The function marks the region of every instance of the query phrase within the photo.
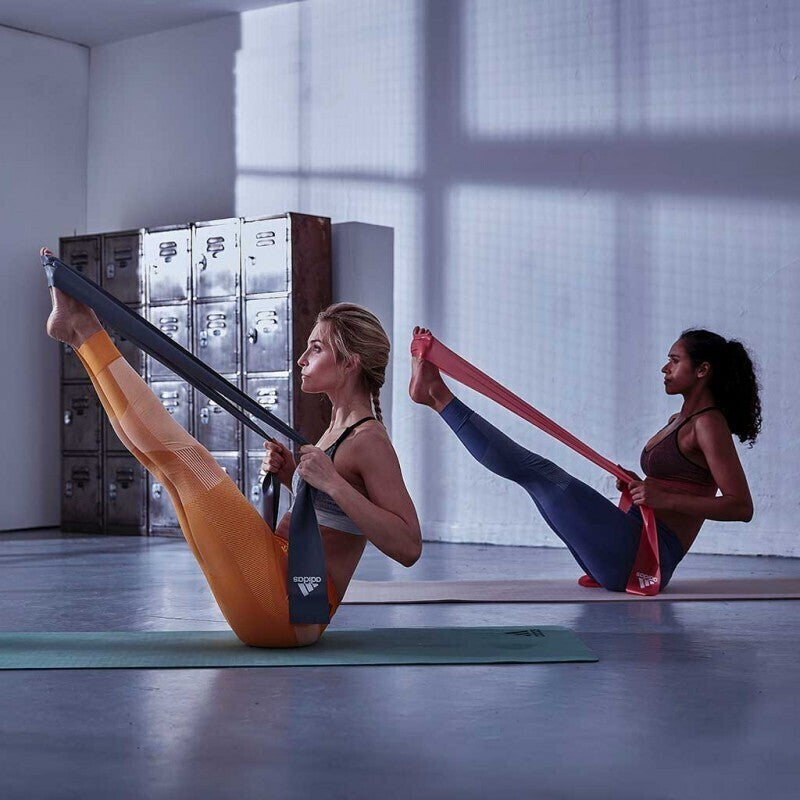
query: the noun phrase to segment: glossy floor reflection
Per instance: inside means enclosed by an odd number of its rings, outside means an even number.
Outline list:
[[[204,670],[109,670],[0,673],[0,798],[52,797],[103,798],[307,797],[344,798],[573,798],[591,793],[592,798],[795,798],[800,774],[796,727],[800,670],[800,601],[761,602],[343,606],[333,623],[339,627],[518,624],[570,626],[601,657],[598,664]],[[223,629],[225,625],[186,546],[180,540],[62,535],[49,531],[0,535],[0,629],[5,630],[160,630]],[[356,573],[360,579],[414,579],[576,577],[578,572],[565,550],[428,544],[421,560],[411,571],[391,564],[372,548]],[[683,577],[734,575],[798,575],[799,560],[690,555],[679,570]]]

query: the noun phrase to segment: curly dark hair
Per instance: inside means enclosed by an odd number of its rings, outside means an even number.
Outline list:
[[[761,430],[762,421],[761,404],[759,394],[760,388],[754,364],[744,345],[739,340],[727,340],[718,334],[702,329],[688,329],[681,334],[680,340],[684,345],[694,367],[698,367],[706,361],[711,367],[709,387],[717,405],[725,417],[731,431],[743,443],[749,443],[751,448]]]

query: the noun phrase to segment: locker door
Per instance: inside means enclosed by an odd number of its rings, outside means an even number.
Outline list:
[[[239,371],[239,352],[238,303],[234,299],[225,301],[196,303],[194,310],[194,332],[195,344],[194,353],[210,367],[223,374],[231,374]]]
[[[284,372],[290,369],[289,356],[290,351],[288,297],[256,299],[250,298],[245,299],[245,363],[244,368],[246,373],[263,372]]]
[[[290,410],[292,406],[291,401],[291,378],[287,377],[248,377],[246,384],[246,393],[257,401],[263,408],[291,425]],[[249,451],[263,451],[263,439],[255,432],[247,428],[245,434],[245,449]],[[284,436],[277,435],[276,438],[287,446],[291,446]]]
[[[240,459],[238,454],[213,454],[216,460],[236,485],[241,487],[241,472]]]
[[[225,451],[238,450],[240,442],[241,425],[234,416],[225,411],[221,407],[198,391],[195,391],[195,435],[198,441],[207,449],[211,451]]]
[[[150,474],[148,478],[149,490],[149,528],[179,528],[179,522],[170,497],[165,487]]]
[[[139,232],[131,234],[103,235],[102,286],[117,299],[129,305],[137,305],[143,303],[142,265],[140,255],[141,238]]]
[[[115,331],[109,329],[108,332],[110,338],[125,359],[139,375],[144,376],[145,355],[141,349],[123,335]]]
[[[189,308],[187,303],[182,305],[156,306],[149,309],[147,315],[149,321],[166,335],[188,350],[191,350],[189,316]],[[170,378],[174,377],[174,373],[154,358],[148,356],[150,379]]]
[[[242,266],[245,294],[251,294],[289,291],[289,264],[288,219],[284,216],[263,220],[243,220],[241,229],[242,243]]]
[[[96,283],[100,285],[100,239],[96,236],[88,237],[72,237],[60,239],[60,257],[65,263],[79,271]]]
[[[61,378],[66,381],[77,380],[85,380],[88,376],[82,363],[75,353],[72,347],[65,343],[60,343],[61,359]]]
[[[148,288],[148,301],[152,303],[185,301],[189,299],[191,266],[191,229],[187,226],[163,230],[147,231],[143,237],[143,248]]]
[[[231,219],[205,223],[197,223],[194,227],[192,237],[192,252],[195,293],[196,298],[224,297],[237,295],[239,287],[240,262],[239,233],[239,219]]]
[[[62,462],[62,485],[61,523],[64,530],[95,531],[102,527],[101,499],[101,485],[100,458],[95,454],[84,456],[64,456]]]
[[[146,487],[145,470],[133,456],[117,456],[107,455],[105,462],[105,521],[107,528],[121,532],[137,533],[144,530],[146,517]]]
[[[100,405],[98,396],[91,384],[62,385],[62,451],[94,451],[100,448]]]

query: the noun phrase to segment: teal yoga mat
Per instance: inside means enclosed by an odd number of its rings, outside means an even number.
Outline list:
[[[329,630],[313,647],[268,649],[246,647],[229,631],[133,632],[88,632],[0,633],[0,669],[72,669],[264,667],[355,665],[535,663],[550,662],[590,662],[599,660],[570,629],[558,626],[521,627],[406,628]]]

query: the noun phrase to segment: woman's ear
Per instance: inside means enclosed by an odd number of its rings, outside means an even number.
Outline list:
[[[356,354],[352,356],[344,363],[345,371],[349,373],[358,372],[361,370],[361,361],[360,356]]]
[[[697,377],[702,378],[706,377],[710,374],[711,370],[711,366],[709,362],[702,362],[697,368],[696,373]]]

